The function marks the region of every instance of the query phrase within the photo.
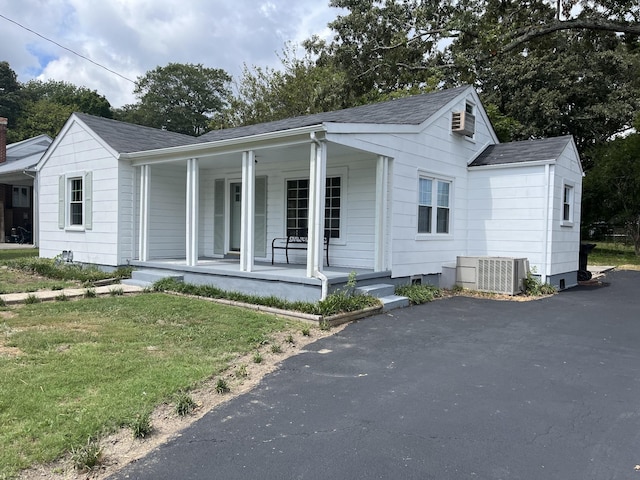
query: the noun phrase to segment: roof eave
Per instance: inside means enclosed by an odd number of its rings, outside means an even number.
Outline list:
[[[227,153],[231,151],[251,150],[252,145],[255,149],[256,144],[265,143],[281,140],[291,137],[326,131],[325,125],[321,124],[254,135],[215,141],[143,151],[126,153],[120,153],[119,158],[134,161],[139,164],[145,163],[145,161],[167,161]]]
[[[499,169],[504,168],[523,167],[538,166],[551,165],[556,163],[557,159],[553,158],[551,159],[531,161],[512,162],[496,164],[484,165],[469,165],[468,168],[472,170],[479,169]]]

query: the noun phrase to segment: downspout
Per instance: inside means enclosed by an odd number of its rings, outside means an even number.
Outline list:
[[[327,297],[328,293],[328,279],[325,274],[318,269],[319,268],[314,268],[313,274],[315,278],[320,279],[321,283],[321,300],[323,300]],[[322,148],[322,144],[316,137],[315,132],[311,132],[310,137],[311,141],[315,143],[319,148]],[[315,231],[320,232],[319,228]]]

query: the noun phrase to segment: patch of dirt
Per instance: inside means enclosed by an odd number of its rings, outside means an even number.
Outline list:
[[[115,473],[127,465],[141,458],[154,449],[178,435],[180,431],[184,429],[216,407],[253,389],[265,375],[277,369],[282,361],[303,351],[305,346],[319,339],[341,331],[347,324],[343,324],[326,331],[311,327],[311,336],[303,336],[299,331],[283,332],[271,335],[271,343],[261,346],[258,350],[262,357],[262,362],[258,364],[253,361],[254,352],[237,358],[222,376],[230,388],[230,393],[218,394],[215,389],[216,383],[220,377],[213,377],[203,383],[198,388],[188,392],[198,407],[189,415],[181,417],[176,414],[172,404],[162,404],[151,414],[152,434],[146,439],[134,439],[130,429],[124,428],[100,440],[102,452],[102,463],[89,472],[79,472],[74,469],[70,455],[49,464],[35,466],[22,472],[18,479],[25,480],[101,480]],[[247,375],[243,377],[237,374],[241,366],[245,366]],[[282,352],[272,353],[272,345],[280,345]],[[290,334],[294,338],[294,344],[285,341]]]

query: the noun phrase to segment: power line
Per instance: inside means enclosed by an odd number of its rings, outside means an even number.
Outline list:
[[[123,79],[135,84],[136,82],[113,70],[83,55],[69,48],[64,46],[57,42],[23,25],[16,21],[9,18],[4,15],[0,14],[0,17],[16,25],[25,30],[30,32],[47,41],[54,44],[59,47],[101,68],[122,78]]]

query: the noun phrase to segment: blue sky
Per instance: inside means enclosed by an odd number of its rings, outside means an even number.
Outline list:
[[[326,38],[330,33],[326,25],[340,12],[328,6],[329,0],[112,0],[0,0],[1,14],[133,80],[159,65],[163,66],[171,62],[200,63],[208,67],[222,68],[238,79],[244,63],[248,65],[279,67],[277,55],[289,41],[298,44],[315,33]],[[8,61],[22,83],[34,78],[66,81],[95,90],[104,95],[115,107],[134,102],[133,84],[71,53],[0,17],[0,28],[4,41],[0,42],[0,61]]]

